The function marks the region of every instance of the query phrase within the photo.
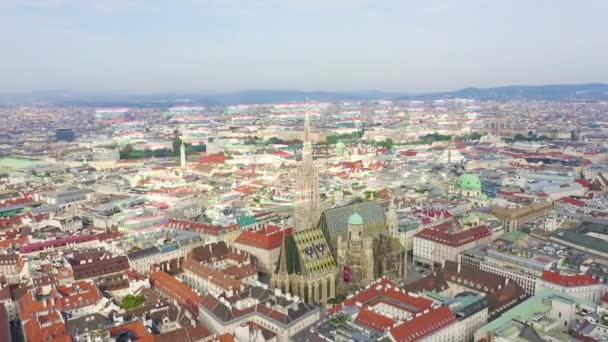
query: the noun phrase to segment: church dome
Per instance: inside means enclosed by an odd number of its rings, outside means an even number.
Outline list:
[[[348,219],[348,224],[351,225],[359,225],[363,224],[363,220],[361,216],[357,213],[353,213]]]
[[[481,182],[478,176],[474,174],[473,174],[468,173],[463,175],[458,178],[456,186],[460,189],[462,190],[473,191],[481,191]]]

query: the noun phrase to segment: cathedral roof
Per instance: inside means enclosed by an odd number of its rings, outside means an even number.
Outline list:
[[[383,223],[386,221],[385,216],[385,211],[381,206],[379,201],[368,201],[366,202],[358,203],[340,207],[331,208],[324,211],[321,218],[323,227],[325,226],[330,235],[336,236],[338,235],[345,234],[348,230],[348,222],[351,215],[358,214],[362,220],[362,224],[368,225],[369,224]]]
[[[328,270],[336,267],[336,263],[329,249],[329,247],[321,230],[316,228],[306,230],[297,232],[290,236],[285,236],[284,241],[279,258],[280,261],[276,272],[281,272],[284,268],[288,274],[293,274],[308,275],[318,273],[323,273]]]

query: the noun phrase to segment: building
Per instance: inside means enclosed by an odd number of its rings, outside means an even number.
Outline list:
[[[275,334],[278,341],[285,342],[290,341],[291,337],[302,331],[307,329],[320,318],[320,309],[316,306],[307,303],[297,296],[283,293],[278,289],[271,290],[264,285],[259,284],[246,287],[243,291],[229,295],[217,297],[211,294],[205,296],[200,306],[200,314],[199,319],[206,323],[215,334],[230,334],[236,331],[245,324],[254,324]]]
[[[492,233],[490,229],[484,225],[473,227],[468,229],[457,227],[457,223],[454,219],[452,222],[445,222],[422,230],[414,236],[413,262],[417,265],[423,265],[432,269],[440,265],[445,261],[458,261],[459,254],[464,251],[474,247],[491,241]]]
[[[100,309],[103,304],[107,303],[107,299],[103,298],[95,284],[85,281],[79,281],[68,285],[46,286],[29,289],[18,301],[18,312],[22,323],[25,323],[40,314],[52,312],[59,312],[64,313],[69,317],[78,317],[90,314]]]
[[[537,284],[536,293],[548,289],[552,289],[571,296],[577,300],[582,302],[595,303],[599,303],[601,298],[608,290],[608,285],[602,283],[594,276],[587,274],[570,274],[548,270],[543,272],[540,280]]]
[[[543,218],[553,207],[553,202],[546,200],[539,200],[539,201],[524,205],[513,205],[503,206],[493,205],[491,208],[491,213],[499,219],[504,228],[507,232],[519,229],[524,224]]]
[[[112,289],[118,286],[128,286],[128,280],[125,273],[131,268],[127,256],[121,255],[115,255],[102,249],[96,250],[69,253],[65,257],[71,266],[74,279],[77,281],[82,280],[87,280],[94,281],[100,289]]]
[[[503,235],[490,243],[478,246],[462,252],[460,256],[460,262],[465,265],[508,278],[518,283],[529,295],[533,295],[536,290],[538,282],[544,271],[549,269],[556,264],[560,257],[557,255],[557,251],[550,244],[530,237],[520,232],[510,232]]]
[[[60,189],[56,191],[48,192],[40,194],[40,200],[45,202],[49,204],[57,205],[63,209],[69,208],[73,206],[77,206],[86,202],[91,198],[93,191],[88,189],[83,189],[71,186]]]
[[[608,243],[605,242],[608,237],[608,227],[605,223],[601,223],[592,221],[584,221],[574,228],[570,229],[557,229],[549,236],[549,240],[560,244],[594,256],[608,261]]]
[[[571,340],[567,333],[575,324],[577,318],[594,311],[595,307],[577,300],[573,297],[555,290],[547,289],[538,293],[522,303],[505,312],[498,318],[479,329],[475,334],[475,341],[510,341],[523,339],[529,341],[560,341]]]
[[[277,265],[279,258],[280,251],[283,235],[291,236],[293,228],[282,228],[277,226],[266,224],[261,224],[249,229],[244,230],[237,238],[234,242],[234,247],[254,255],[258,261],[258,270],[269,277],[273,272]]]
[[[194,317],[198,316],[199,310],[199,306],[204,299],[187,285],[169,274],[162,271],[156,271],[151,273],[149,278],[152,288],[163,297],[175,301],[177,304],[187,308],[192,315]]]
[[[458,318],[448,305],[400,289],[387,278],[381,278],[347,297],[344,301],[339,303],[328,310],[330,327],[320,327],[318,331],[322,338],[329,339],[344,341],[351,339],[359,341],[369,341],[388,340],[396,342],[421,341],[461,341],[465,340],[466,329],[460,323]],[[481,308],[487,315],[487,306]]]
[[[185,272],[179,276],[184,282],[197,291],[204,294],[211,293],[218,295],[222,294],[228,291],[234,291],[238,292],[244,288],[245,284],[254,284],[257,280],[257,260],[248,253],[232,247],[228,247],[225,242],[221,241],[192,249],[186,256],[181,266]]]
[[[404,287],[407,292],[414,293],[423,294],[430,291],[448,297],[456,297],[461,294],[465,293],[475,293],[482,296],[486,299],[488,310],[487,320],[492,320],[500,315],[505,311],[521,302],[527,298],[525,291],[515,282],[511,281],[507,278],[457,263],[446,261],[443,268],[437,270],[429,275],[414,282],[408,284]]]

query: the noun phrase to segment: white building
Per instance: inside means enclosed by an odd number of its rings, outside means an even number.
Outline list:
[[[571,296],[580,301],[598,304],[603,294],[608,290],[608,286],[589,274],[564,274],[559,272],[549,271],[544,271],[540,279],[537,283],[536,291],[538,292],[547,289],[553,289]]]

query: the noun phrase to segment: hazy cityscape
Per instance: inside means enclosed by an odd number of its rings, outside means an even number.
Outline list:
[[[224,2],[176,2],[163,8],[158,2],[112,0],[87,3],[70,0],[7,2],[0,4],[0,25],[10,39],[0,38],[7,51],[0,59],[0,226],[0,342],[133,342],[288,342],[357,341],[412,342],[608,342],[608,83],[607,68],[591,72],[593,66],[605,66],[606,47],[588,37],[605,37],[606,3],[590,1],[587,8],[557,0],[551,9],[515,0],[512,8],[501,2],[465,1],[460,5],[368,0]],[[495,47],[490,41],[514,27],[501,48],[528,46],[529,56],[506,59],[491,69],[483,62]],[[450,30],[445,27],[456,15],[469,20],[474,12],[484,19]],[[406,53],[390,39],[414,33],[419,36]],[[577,58],[567,69],[557,51],[570,43]],[[550,32],[544,26],[557,29],[568,15],[576,33]],[[188,36],[217,37],[204,52]],[[286,34],[308,38],[301,45],[280,44]],[[472,25],[480,32],[472,42],[458,41],[459,34],[471,33]],[[350,60],[352,46],[344,47],[358,34],[360,52]],[[49,24],[39,32],[26,28],[33,21]],[[455,58],[440,62],[434,58],[449,50]],[[368,35],[378,39],[372,54],[366,44]],[[395,18],[408,12],[409,26]],[[480,58],[467,44],[479,47]],[[148,58],[133,57],[144,50]]]

